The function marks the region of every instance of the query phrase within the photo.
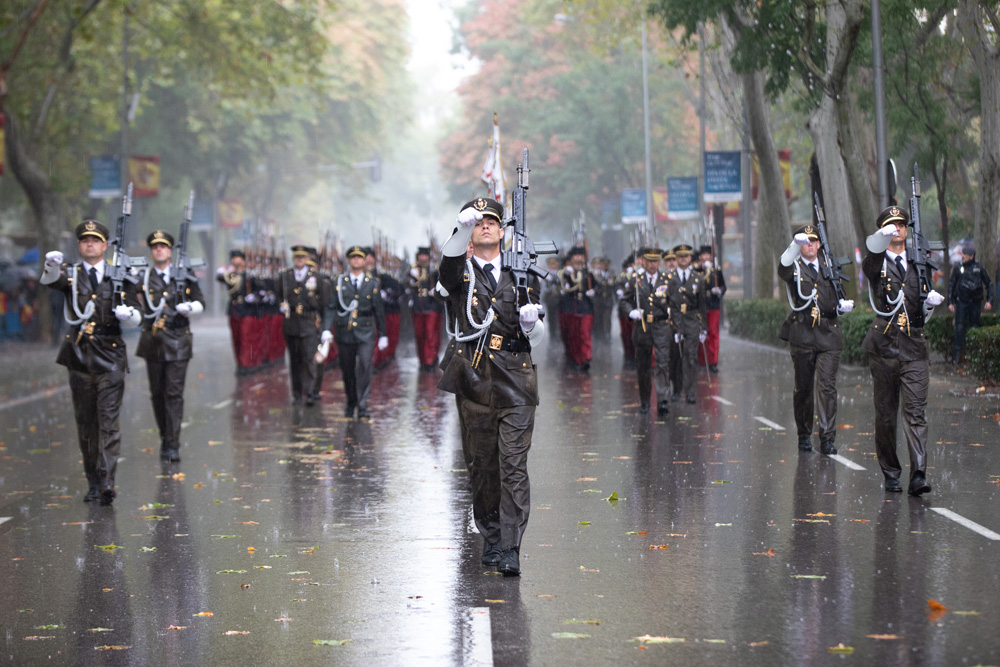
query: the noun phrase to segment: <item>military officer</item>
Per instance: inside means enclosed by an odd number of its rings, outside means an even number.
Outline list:
[[[696,404],[697,358],[698,345],[706,340],[707,336],[706,324],[707,320],[705,297],[702,279],[692,266],[692,245],[680,244],[673,248],[678,264],[676,271],[668,282],[668,289],[671,319],[673,327],[675,340],[680,347],[683,389],[688,404]]]
[[[964,341],[967,329],[980,326],[980,312],[985,293],[985,310],[991,311],[993,303],[993,290],[989,275],[985,268],[975,260],[976,252],[973,246],[967,245],[962,248],[962,265],[957,269],[952,271],[948,288],[948,310],[955,314],[955,331],[953,347],[953,363],[958,365],[964,345]]]
[[[292,247],[293,267],[280,272],[275,281],[275,295],[284,318],[282,331],[289,354],[289,372],[294,403],[299,404],[304,394],[306,406],[313,406],[318,397],[315,393],[315,367],[314,356],[318,346],[319,332],[319,322],[325,306],[320,278],[317,272],[307,264],[312,250],[307,246],[300,244]]]
[[[337,355],[336,349],[331,341],[330,345],[322,346],[325,351],[325,355],[319,349],[314,356],[315,369],[312,394],[318,401],[321,394],[323,381],[327,365],[332,364]],[[333,276],[323,270],[318,252],[315,248],[311,248],[312,252],[308,265],[318,273],[322,299],[324,304],[328,304],[333,297],[335,280]]]
[[[781,256],[778,271],[779,278],[784,281],[792,311],[782,325],[780,337],[789,342],[795,377],[793,405],[800,451],[812,451],[814,397],[819,420],[818,427],[822,454],[829,455],[838,453],[834,445],[837,427],[837,395],[836,380],[843,344],[842,328],[838,319],[839,314],[850,312],[854,305],[853,300],[839,300],[836,287],[824,274],[825,261],[819,256],[820,240],[816,226],[806,225],[797,230],[792,241]]]
[[[680,401],[683,381],[683,370],[681,360],[680,344],[673,335],[668,342],[669,351],[668,371],[672,390],[671,401]],[[671,280],[677,269],[677,258],[672,248],[667,248],[663,254],[663,265],[662,272],[667,281]]]
[[[416,254],[416,263],[410,267],[407,278],[407,293],[409,297],[416,346],[419,365],[422,372],[434,372],[437,363],[441,340],[441,328],[443,316],[443,303],[433,295],[438,278],[438,271],[430,266],[430,247],[418,247]]]
[[[640,411],[644,414],[648,413],[650,406],[650,391],[655,380],[658,418],[668,415],[670,390],[668,366],[669,354],[669,342],[673,335],[671,331],[668,292],[668,280],[659,270],[662,252],[658,247],[647,247],[640,250],[645,268],[644,273],[636,276],[626,297],[629,303],[639,304],[628,314],[633,323],[633,345],[635,350],[640,396]]]
[[[341,369],[346,399],[345,417],[353,418],[356,409],[359,419],[370,419],[369,398],[373,367],[373,357],[376,346],[384,351],[388,346],[384,309],[377,277],[365,270],[366,249],[356,244],[347,251],[349,270],[338,278],[331,301],[327,304],[324,317],[322,338],[323,342],[335,340],[338,348],[338,361]]]
[[[143,324],[136,355],[145,359],[154,413],[161,440],[160,458],[165,461],[180,462],[179,439],[184,407],[184,387],[188,363],[192,355],[193,339],[190,329],[190,318],[204,312],[204,299],[196,278],[190,272],[182,284],[174,277],[171,262],[174,239],[169,233],[157,229],[146,238],[153,264],[144,270],[142,286]]]
[[[945,298],[939,293],[921,286],[916,267],[906,248],[909,216],[905,210],[891,205],[881,212],[876,221],[877,230],[866,239],[867,254],[862,264],[862,271],[869,282],[875,318],[862,343],[862,349],[868,353],[873,386],[876,456],[884,477],[885,491],[901,492],[901,467],[896,450],[898,412],[902,411],[904,435],[909,452],[911,472],[908,490],[912,496],[932,491],[926,479],[926,445],[928,432],[925,414],[929,384],[929,345],[924,333],[924,323]]]
[[[115,294],[110,274],[112,267],[102,259],[108,246],[109,230],[97,220],[85,219],[75,230],[81,262],[69,265],[63,263],[63,253],[53,250],[46,254],[40,283],[63,293],[66,301],[64,311],[65,318],[70,327],[58,352],[57,363],[67,367],[80,448],[89,488],[84,500],[89,502],[97,500],[109,506],[116,498],[115,477],[121,442],[120,416],[128,366],[125,343],[122,337],[122,328],[136,328],[141,320],[138,286],[128,281],[123,282],[121,293]]]
[[[585,249],[579,245],[570,249],[567,255],[566,264],[560,273],[560,297],[558,303],[558,316],[561,334],[567,358],[572,368],[588,373],[592,357],[592,328],[594,320],[594,306],[593,299],[596,294],[596,280],[587,267]]]

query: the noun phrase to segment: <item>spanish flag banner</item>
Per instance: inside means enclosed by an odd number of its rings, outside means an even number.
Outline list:
[[[225,199],[218,202],[218,222],[220,228],[238,229],[243,226],[243,209],[241,199]]]
[[[128,180],[134,184],[133,197],[154,197],[158,196],[160,177],[160,171],[159,156],[131,156],[128,160]]]

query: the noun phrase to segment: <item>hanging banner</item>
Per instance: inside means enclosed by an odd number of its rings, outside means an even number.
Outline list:
[[[654,222],[661,223],[667,222],[669,218],[668,211],[668,188],[662,187],[653,187],[653,200]]]
[[[243,225],[243,209],[241,199],[225,199],[218,202],[218,219],[220,228],[235,229],[240,229]]]
[[[791,199],[791,154],[789,149],[779,149],[777,152],[779,161],[779,165],[786,198]],[[753,154],[753,169],[752,192],[753,199],[757,200],[758,196],[759,174],[760,172],[758,159],[756,153]]]
[[[668,212],[670,220],[684,220],[699,218],[698,193],[698,184],[697,177],[672,177],[667,179],[668,201]]]
[[[742,201],[741,172],[741,151],[707,151],[704,155],[704,169],[705,179],[704,202],[708,203],[738,201]]]
[[[120,197],[122,193],[121,188],[121,179],[120,162],[117,156],[110,155],[89,158],[89,166],[91,178],[91,183],[88,196],[93,199],[102,199]]]
[[[4,128],[5,118],[3,114],[0,114],[0,176],[3,176],[4,171],[5,153],[5,132]]]
[[[646,190],[637,188],[631,188],[621,190],[621,220],[623,224],[639,224],[648,221],[648,216],[646,202]]]
[[[128,161],[128,171],[129,181],[133,183],[133,197],[156,197],[158,193],[160,174],[159,156],[131,156]]]

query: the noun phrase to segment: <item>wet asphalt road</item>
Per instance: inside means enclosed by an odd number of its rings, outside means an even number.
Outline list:
[[[436,375],[418,374],[412,343],[402,342],[397,360],[374,377],[371,423],[344,420],[338,370],[327,372],[322,408],[292,408],[283,367],[237,379],[224,322],[205,319],[196,329],[195,358],[189,369],[182,464],[161,465],[142,360],[134,359],[127,385],[118,499],[112,508],[81,503],[85,490],[64,370],[54,365],[54,350],[5,346],[0,363],[0,619],[5,632],[0,660],[16,664],[406,665],[829,664],[953,665],[1000,664],[1000,401],[935,364],[931,374],[929,496],[885,495],[874,454],[870,379],[866,369],[840,369],[839,460],[796,451],[788,353],[723,337],[720,375],[699,378],[697,406],[676,402],[665,420],[639,415],[635,373],[623,369],[619,344],[597,348],[589,376],[565,370],[558,344],[536,352],[542,392],[531,455],[532,515],[522,548],[523,577],[504,579],[479,565],[481,540],[473,531],[453,398],[436,390]],[[948,611],[932,611],[927,600],[939,601]],[[979,532],[938,511],[972,522]]]

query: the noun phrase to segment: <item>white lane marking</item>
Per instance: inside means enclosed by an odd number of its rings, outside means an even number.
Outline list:
[[[952,511],[944,508],[932,507],[932,510],[989,539],[994,540],[1000,540],[1000,534],[999,534]]]
[[[862,471],[867,469],[864,467],[838,454],[833,455],[829,455],[828,458],[836,461],[854,470],[858,470]]]
[[[232,398],[221,401],[210,408],[217,410],[227,407],[233,403],[233,399]]]
[[[0,410],[4,410],[20,406],[34,401],[51,397],[59,393],[69,391],[69,384],[55,387],[32,394],[8,401],[0,404]]]
[[[710,398],[716,401],[721,404],[733,407],[734,403],[720,396],[710,396]]]
[[[490,612],[489,607],[473,607],[468,609],[468,633],[463,644],[463,666],[493,666],[493,655]]]
[[[12,519],[12,517],[0,517],[0,525]]]
[[[774,429],[783,431],[787,430],[785,427],[763,417],[755,416],[752,418],[767,426]]]

